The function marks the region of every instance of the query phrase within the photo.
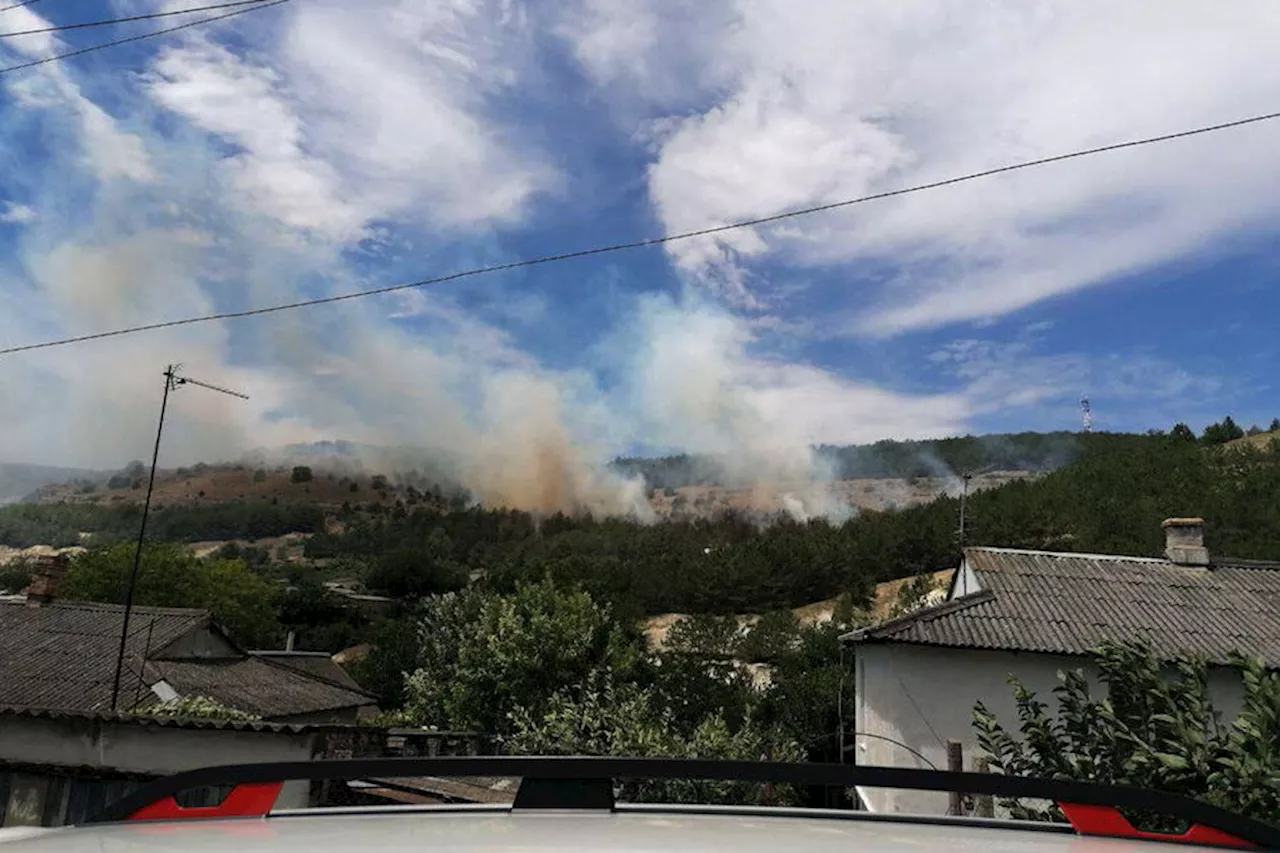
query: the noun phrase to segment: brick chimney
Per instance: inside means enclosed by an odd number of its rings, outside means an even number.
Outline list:
[[[1171,518],[1163,521],[1166,537],[1165,555],[1169,561],[1179,565],[1194,566],[1208,566],[1210,562],[1209,552],[1204,544],[1204,520],[1200,518]]]
[[[26,604],[30,607],[39,607],[53,601],[59,587],[69,568],[69,559],[65,554],[37,558],[31,582],[27,590]]]

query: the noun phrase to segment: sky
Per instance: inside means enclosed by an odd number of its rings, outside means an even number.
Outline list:
[[[0,347],[383,286],[487,265],[697,229],[875,193],[1029,159],[1275,111],[1280,103],[1280,68],[1272,58],[1280,6],[1269,0],[1163,0],[1157,16],[1148,0],[866,0],[573,0],[524,4],[513,0],[295,0],[208,25],[0,76]],[[0,356],[0,456],[15,461],[108,467],[149,454],[166,363],[250,395],[248,403],[186,386],[173,398],[164,456],[173,463],[233,457],[248,448],[327,439],[438,448],[510,494],[558,469],[555,458],[606,459],[616,453],[739,452],[802,465],[808,444],[1080,427],[1080,396],[1091,398],[1096,429],[1140,431],[1186,421],[1198,429],[1228,413],[1247,426],[1280,415],[1273,377],[1280,361],[1278,263],[1280,121],[1079,160],[667,245],[469,278],[376,298]],[[202,4],[193,0],[46,0],[0,13],[0,33]],[[4,67],[158,27],[148,22],[0,40]],[[570,491],[598,475],[590,466],[566,475]]]

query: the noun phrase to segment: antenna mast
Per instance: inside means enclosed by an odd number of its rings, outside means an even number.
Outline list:
[[[1089,397],[1081,397],[1080,405],[1082,416],[1082,420],[1083,432],[1087,434],[1092,432],[1093,424],[1093,417]]]
[[[187,377],[177,375],[181,365],[171,363],[163,373],[165,382],[149,478],[126,596],[122,627],[114,674],[110,708],[113,713],[117,710],[123,666],[129,633],[129,628],[134,596],[155,480],[162,433],[169,395],[183,385],[194,385],[227,395],[247,400],[248,396],[239,392]]]

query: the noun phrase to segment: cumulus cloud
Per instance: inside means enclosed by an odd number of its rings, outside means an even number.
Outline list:
[[[623,5],[591,0],[567,15],[580,23],[564,29],[585,70],[610,91],[663,92],[662,67],[695,68],[686,78],[702,103],[690,112],[688,91],[649,111],[659,135],[648,184],[653,202],[669,232],[781,212],[1077,149],[1270,111],[1280,94],[1280,72],[1266,63],[1268,24],[1280,24],[1280,8],[1263,0],[1209,7],[1197,0],[1164,3],[1155,19],[1146,3],[1004,2],[985,4],[980,13],[927,0],[856,4],[827,0],[720,0],[711,4],[731,25],[701,30],[696,42],[667,37],[681,29],[678,0]],[[1243,228],[1266,226],[1278,211],[1276,198],[1256,176],[1278,166],[1272,128],[1255,128],[1059,165],[788,223],[671,245],[675,262],[737,304],[756,305],[769,297],[768,261],[783,261],[840,276],[829,296],[845,304],[843,316],[828,325],[838,334],[883,335],[1004,314],[1057,295],[1102,283],[1212,246]],[[893,273],[863,281],[860,271],[892,261]],[[623,24],[638,17],[647,27],[625,39]],[[598,57],[601,42],[609,45],[608,62]]]

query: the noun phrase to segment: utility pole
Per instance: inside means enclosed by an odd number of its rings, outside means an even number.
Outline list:
[[[181,365],[171,364],[164,371],[165,383],[149,478],[126,597],[122,628],[115,667],[110,709],[114,713],[117,709],[124,658],[129,634],[129,626],[134,596],[154,485],[168,398],[170,393],[182,385],[191,384],[247,400],[248,396],[241,393],[186,377],[177,376],[177,372]]]

